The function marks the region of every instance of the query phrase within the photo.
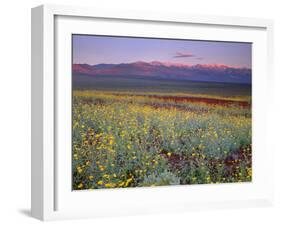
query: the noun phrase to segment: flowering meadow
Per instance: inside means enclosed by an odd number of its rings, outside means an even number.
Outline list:
[[[134,187],[168,185],[248,182],[252,181],[252,167],[251,158],[252,150],[251,99],[247,96],[228,97],[180,93],[122,92],[75,90],[73,94],[72,139],[72,158],[73,190]]]

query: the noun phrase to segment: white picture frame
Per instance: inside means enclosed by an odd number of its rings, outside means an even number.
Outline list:
[[[138,12],[94,9],[79,7],[44,5],[32,9],[32,187],[31,213],[33,217],[43,220],[49,220],[135,214],[192,210],[197,209],[247,207],[271,205],[273,201],[273,180],[267,174],[272,168],[273,159],[272,158],[273,152],[263,138],[266,134],[266,116],[268,107],[266,100],[267,90],[270,90],[273,80],[273,24],[271,20],[248,18],[212,16],[188,15],[146,12]],[[127,35],[130,29],[130,35],[178,37],[177,26],[185,27],[189,25],[192,32],[190,37],[197,39],[215,39],[241,41],[250,41],[254,43],[253,56],[253,71],[255,78],[253,90],[253,108],[256,112],[253,117],[253,144],[257,150],[253,160],[254,181],[249,184],[219,185],[188,185],[171,187],[152,188],[120,189],[79,192],[72,191],[69,182],[71,165],[69,147],[69,141],[66,135],[70,129],[69,124],[69,117],[65,121],[61,114],[69,115],[69,104],[71,100],[69,93],[69,80],[62,78],[61,74],[71,72],[68,61],[71,57],[71,46],[69,46],[69,35],[74,32],[91,33],[89,29],[93,24],[103,34],[119,34]],[[59,110],[58,104],[62,103],[64,99],[66,112]],[[153,34],[153,29],[158,26],[164,27],[158,34]],[[165,26],[175,30],[175,32],[165,35]],[[103,203],[118,202],[123,204],[108,207]],[[96,205],[87,205],[85,201],[93,199]],[[208,38],[204,36],[204,30],[211,28]],[[237,35],[230,36],[230,29],[237,30]],[[116,22],[119,27],[119,31],[113,29]],[[129,26],[138,24],[138,29]],[[212,198],[206,195],[212,193]],[[112,31],[107,30],[111,25]],[[107,20],[107,25],[102,21]],[[262,149],[266,154],[262,153]]]

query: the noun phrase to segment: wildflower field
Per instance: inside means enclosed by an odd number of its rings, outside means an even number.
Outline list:
[[[73,190],[108,188],[117,188],[167,185],[248,182],[252,180],[252,171],[251,156],[252,152],[251,107],[251,96],[220,96],[204,94],[182,93],[115,91],[73,90],[72,138],[73,156],[72,162],[73,182]]]

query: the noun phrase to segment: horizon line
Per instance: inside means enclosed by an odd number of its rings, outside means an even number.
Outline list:
[[[72,65],[77,64],[83,65],[97,66],[95,65],[106,64],[117,65],[124,64],[145,63],[153,65],[163,65],[167,67],[172,66],[177,66],[182,67],[187,66],[185,67],[190,67],[198,65],[204,66],[215,67],[223,67],[241,69],[247,69],[252,70],[252,68],[251,67],[241,66],[235,66],[224,64],[215,63],[213,64],[198,64],[200,63],[194,64],[182,63],[162,61],[152,60],[154,61],[143,61],[139,60],[139,61],[126,62],[120,63],[105,63],[103,62],[95,64],[87,63],[78,63],[72,62]]]

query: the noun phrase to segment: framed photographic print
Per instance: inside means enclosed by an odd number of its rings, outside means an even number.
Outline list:
[[[261,19],[184,15],[107,11],[86,8],[45,5],[32,9],[32,216],[44,220],[137,214],[202,209],[269,205],[273,202],[272,179],[268,176],[272,168],[272,151],[266,142],[267,93],[272,83],[272,21]]]

